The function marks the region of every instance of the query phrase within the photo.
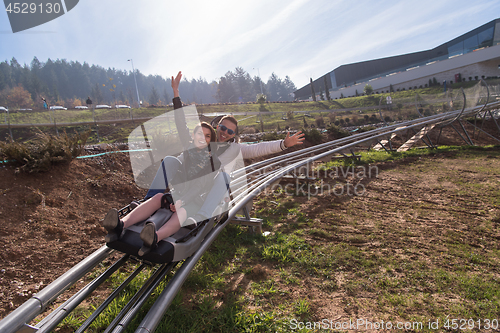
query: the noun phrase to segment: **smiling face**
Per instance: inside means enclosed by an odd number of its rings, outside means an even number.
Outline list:
[[[211,139],[211,132],[209,128],[198,126],[200,127],[197,127],[193,134],[193,139],[195,147],[199,149],[205,148],[210,143]]]
[[[217,130],[217,141],[220,142],[225,142],[233,138],[235,135],[237,127],[234,123],[229,120],[225,119],[227,120],[224,120],[218,125]],[[233,135],[229,135],[227,130],[225,131],[221,130],[221,125],[233,131]]]

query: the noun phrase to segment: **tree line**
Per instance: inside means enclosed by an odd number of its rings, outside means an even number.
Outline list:
[[[21,65],[14,57],[9,61],[0,62],[0,106],[5,106],[11,109],[21,108],[42,107],[41,99],[45,98],[51,105],[60,105],[70,108],[80,105],[84,105],[87,97],[91,98],[94,104],[124,104],[138,107],[137,93],[133,72],[110,68],[106,69],[100,66],[63,59],[40,61],[35,56],[30,64]],[[257,76],[252,77],[242,67],[236,67],[234,71],[229,71],[218,79],[210,82],[203,78],[195,79],[184,79],[180,85],[183,102],[199,104],[254,102],[262,95],[268,101],[288,101],[293,100],[292,92],[296,90],[295,85],[287,75],[283,80],[273,73],[265,83]],[[135,68],[135,75],[139,97],[143,106],[156,105],[160,106],[169,104],[173,96],[170,89],[171,80],[158,75],[145,75]]]

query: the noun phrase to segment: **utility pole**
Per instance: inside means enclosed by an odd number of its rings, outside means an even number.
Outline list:
[[[140,109],[141,107],[141,105],[139,95],[138,88],[137,84],[135,71],[133,63],[133,60],[132,59],[128,59],[127,61],[131,61],[132,66],[133,70],[134,78],[136,88],[138,103]]]
[[[257,69],[259,78],[260,85],[261,91],[261,95],[263,95],[262,78],[261,80],[259,68],[254,68],[252,69]]]

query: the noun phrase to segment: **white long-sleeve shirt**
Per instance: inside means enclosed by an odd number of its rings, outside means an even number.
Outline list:
[[[259,157],[280,152],[284,150],[283,140],[276,140],[274,141],[262,142],[255,144],[234,143],[230,143],[226,151],[219,156],[219,159],[225,172],[229,174],[233,171],[244,167],[243,163],[243,159],[247,159]]]

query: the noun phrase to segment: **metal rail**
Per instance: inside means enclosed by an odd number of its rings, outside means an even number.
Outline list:
[[[487,102],[483,105],[447,112],[387,126],[282,155],[243,168],[247,175],[256,177],[249,184],[247,191],[236,196],[230,203],[232,207],[227,214],[209,233],[194,254],[185,260],[168,283],[135,331],[139,333],[150,333],[154,331],[190,273],[198,261],[224,228],[254,197],[273,184],[280,180],[283,176],[315,161],[337,153],[342,153],[362,144],[369,144],[393,133],[420,129],[431,124],[451,124],[461,118],[485,112],[500,108],[500,102],[491,103],[486,106]],[[115,271],[129,260],[129,256],[124,256],[111,266],[107,270],[81,290],[76,293],[62,305],[51,313],[36,326],[28,328],[27,324],[46,309],[48,305],[67,289],[111,254],[113,250],[103,246],[41,291],[0,321],[0,333],[17,333],[24,329],[41,332],[48,332],[54,328],[83,300]],[[118,333],[125,329],[154,290],[177,263],[160,265],[157,270],[122,310],[106,331]],[[147,265],[143,263],[105,300],[76,332],[83,332],[111,302],[137,275]],[[240,177],[233,182],[244,181]],[[485,133],[497,140],[494,136]]]
[[[45,310],[48,305],[53,301],[62,293],[107,257],[114,251],[106,246],[103,246],[46,287],[7,316],[0,322],[0,333],[15,333],[24,326],[24,324],[29,322]]]
[[[184,265],[180,268],[151,308],[135,332],[136,333],[147,333],[154,332],[161,319],[196,263],[227,224],[247,203],[269,186],[291,171],[313,161],[361,143],[373,140],[373,137],[368,137],[354,141],[312,157],[307,158],[279,169],[270,173],[255,184],[249,190],[250,192],[233,199],[234,207],[230,210],[226,219],[220,224],[215,227],[206,237],[199,249],[189,258],[185,261]],[[451,112],[444,117],[437,117],[438,122],[445,121],[452,117],[456,117],[456,112]],[[394,131],[391,129],[386,132],[377,134],[378,137]],[[421,123],[410,122],[409,126],[416,126],[421,125]],[[473,113],[480,109],[471,110],[465,114]],[[296,155],[301,153],[294,152],[286,155]],[[495,106],[500,108],[500,102]],[[431,123],[436,122],[435,118]]]

